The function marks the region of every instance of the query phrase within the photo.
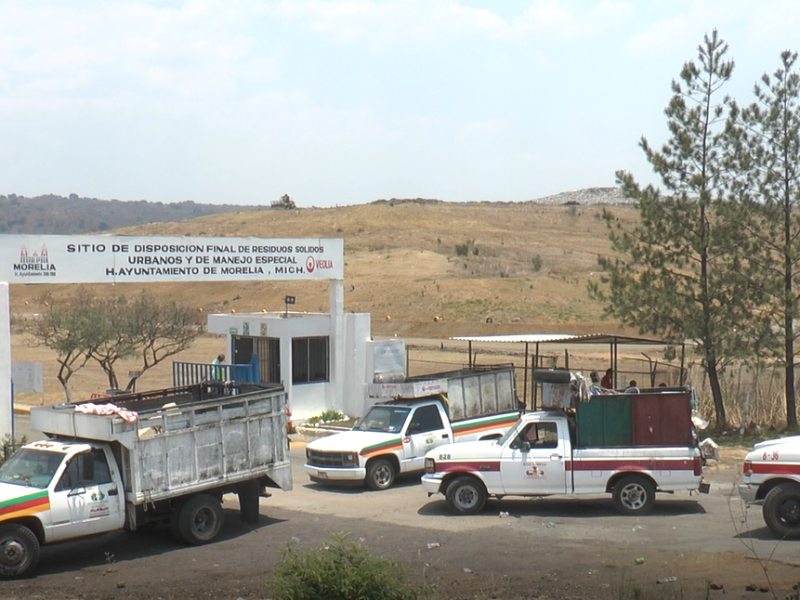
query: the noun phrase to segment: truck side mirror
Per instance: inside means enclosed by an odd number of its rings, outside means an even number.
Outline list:
[[[528,440],[523,440],[520,444],[520,451],[524,453],[526,453],[530,452],[531,448],[531,444]]]

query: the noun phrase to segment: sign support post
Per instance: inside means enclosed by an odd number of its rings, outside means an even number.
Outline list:
[[[11,375],[11,339],[10,316],[9,286],[7,282],[0,282],[0,435],[1,441],[14,436],[14,422]]]

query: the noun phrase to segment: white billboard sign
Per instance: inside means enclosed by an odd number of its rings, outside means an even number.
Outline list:
[[[220,281],[243,280],[343,280],[343,239],[277,239],[205,237],[93,236],[25,235],[1,235],[0,240],[0,281],[11,283],[96,283]]]

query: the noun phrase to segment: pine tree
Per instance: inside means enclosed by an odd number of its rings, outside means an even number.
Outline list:
[[[651,185],[641,187],[630,172],[619,171],[616,176],[625,196],[634,200],[640,215],[640,223],[628,231],[623,229],[608,210],[604,212],[615,257],[599,257],[602,273],[599,283],[589,285],[589,294],[604,301],[606,314],[647,333],[657,334],[673,340],[692,339],[703,359],[713,399],[717,429],[725,429],[727,422],[719,375],[728,360],[743,352],[739,334],[732,325],[745,317],[753,305],[744,271],[748,268],[733,243],[730,232],[737,225],[719,217],[714,208],[723,200],[726,188],[723,159],[725,111],[731,101],[726,97],[719,99],[721,89],[730,78],[735,63],[724,59],[728,48],[715,31],[698,48],[698,62],[690,61],[684,64],[678,81],[672,83],[673,95],[665,111],[670,136],[660,150],[655,150],[644,137],[640,143],[648,161],[661,180],[665,193]]]
[[[754,90],[756,101],[740,111],[734,104],[728,129],[731,148],[729,154],[731,169],[735,175],[731,185],[737,205],[725,207],[729,210],[739,209],[742,226],[740,244],[747,247],[748,256],[757,265],[752,282],[760,286],[766,296],[765,308],[754,313],[759,319],[749,322],[754,337],[764,342],[759,346],[766,355],[784,368],[784,384],[787,425],[797,427],[795,376],[796,342],[799,334],[795,321],[800,315],[798,292],[800,285],[800,217],[797,210],[800,205],[800,75],[796,69],[797,53],[786,51],[781,54],[781,65],[772,76],[764,74]]]

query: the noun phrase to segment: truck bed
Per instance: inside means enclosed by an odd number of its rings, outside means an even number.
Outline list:
[[[127,500],[138,504],[213,488],[234,487],[239,482],[262,478],[264,484],[288,490],[292,487],[286,430],[287,420],[285,409],[287,396],[282,387],[240,386],[227,386],[224,394],[216,393],[206,383],[191,386],[104,398],[102,404],[111,404],[138,413],[137,422],[126,422],[117,415],[88,414],[75,411],[76,403],[37,408],[31,410],[31,427],[54,438],[85,439],[112,443],[123,472]]]

